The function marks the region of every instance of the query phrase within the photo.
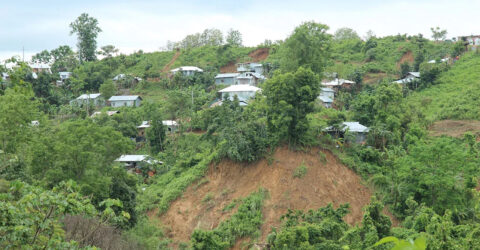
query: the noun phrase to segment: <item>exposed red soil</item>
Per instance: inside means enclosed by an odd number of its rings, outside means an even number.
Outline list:
[[[400,65],[406,62],[409,62],[407,63],[412,64],[414,61],[414,56],[412,52],[413,51],[408,51],[404,53],[402,57],[398,62],[397,64],[397,68],[400,69]]]
[[[285,147],[280,147],[273,155],[271,164],[265,159],[249,164],[241,164],[228,160],[223,160],[219,163],[211,165],[205,178],[190,186],[181,197],[172,203],[170,209],[160,217],[166,234],[176,243],[189,241],[190,236],[194,229],[214,229],[222,221],[228,218],[235,212],[236,208],[228,212],[222,212],[223,208],[235,199],[242,199],[260,188],[268,189],[269,195],[265,202],[263,210],[264,222],[261,229],[261,238],[257,241],[264,242],[272,226],[278,227],[280,223],[279,218],[290,209],[300,209],[304,210],[317,209],[331,203],[336,207],[345,203],[349,203],[352,211],[345,218],[346,222],[353,225],[361,222],[363,215],[362,208],[369,203],[372,192],[362,184],[362,180],[353,171],[342,164],[328,151],[322,151],[327,161],[322,161],[319,149],[312,149],[308,152],[294,152]],[[294,178],[293,171],[302,164],[308,167],[307,174],[302,178]],[[246,245],[237,243],[236,248]],[[147,215],[151,217],[155,214],[151,212]],[[394,225],[398,223],[394,218]],[[211,197],[208,201],[205,197]]]
[[[435,122],[429,129],[430,136],[440,136],[444,135],[458,138],[462,137],[465,133],[470,132],[476,135],[480,135],[480,121],[468,120],[444,120]],[[479,136],[477,140],[480,139]]]
[[[245,62],[257,62],[264,61],[269,55],[269,48],[260,48],[258,49],[253,51],[248,54],[248,56],[252,59],[250,60]],[[240,62],[241,61],[237,60],[231,62],[226,65],[221,67],[220,70],[221,73],[232,73],[237,72],[237,68],[236,64]]]

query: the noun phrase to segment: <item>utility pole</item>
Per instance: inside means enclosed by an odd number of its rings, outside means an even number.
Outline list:
[[[24,46],[22,46],[22,62],[25,62],[24,57]]]

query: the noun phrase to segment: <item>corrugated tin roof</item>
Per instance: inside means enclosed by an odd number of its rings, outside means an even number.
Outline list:
[[[322,96],[322,95],[318,97],[323,103],[333,103],[333,100],[330,98],[326,96]]]
[[[362,132],[364,133],[369,132],[369,128],[362,125],[358,122],[343,122],[342,125],[342,131],[358,132]],[[328,127],[324,130],[327,131],[332,131],[333,129],[333,127]]]
[[[178,71],[192,71],[203,72],[203,70],[197,67],[193,66],[181,66],[183,67],[176,68],[170,71],[174,73]]]
[[[321,88],[321,92],[335,92],[333,89],[329,88]]]
[[[240,74],[238,73],[222,73],[224,74],[219,74],[214,78],[225,78],[236,77]]]
[[[41,69],[50,69],[50,66],[48,64],[42,63],[30,63],[29,66],[30,68]]]
[[[166,126],[177,126],[178,124],[176,121],[172,120],[166,120],[162,121],[162,124]]]
[[[117,113],[119,113],[119,111],[108,111],[105,113],[109,116],[111,116]],[[91,118],[98,116],[102,114],[102,112],[98,111],[96,112],[95,112],[89,117],[93,117]]]
[[[419,78],[420,76],[420,72],[409,72],[407,73],[415,77]]]
[[[79,100],[92,99],[95,99],[101,95],[100,93],[95,93],[97,94],[83,94],[75,99]]]
[[[345,83],[350,84],[354,84],[356,83],[350,80],[342,79],[337,79],[339,78],[335,79],[331,81],[322,83],[323,85],[328,86],[340,86],[344,84]]]
[[[141,97],[137,95],[129,95],[127,96],[113,96],[108,100],[111,101],[133,101],[139,98],[141,99]]]
[[[121,155],[120,157],[115,160],[115,161],[120,162],[140,162],[144,160],[149,156],[147,155]]]
[[[259,88],[254,86],[243,84],[241,85],[232,85],[226,88],[219,91],[218,91],[219,93],[234,92],[246,92],[250,91],[255,92],[262,90]]]
[[[149,121],[143,121],[141,125],[137,126],[137,128],[149,128],[151,126]]]

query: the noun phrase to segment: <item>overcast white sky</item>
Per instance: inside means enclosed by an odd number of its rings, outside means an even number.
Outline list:
[[[431,35],[430,28],[438,26],[447,30],[449,38],[461,35],[480,34],[480,0],[406,0],[402,1],[380,0],[365,0],[361,1],[345,0],[330,1],[316,0],[276,1],[266,0],[262,1],[244,0],[230,1],[202,0],[175,1],[133,0],[89,0],[75,1],[45,0],[41,1],[11,0],[0,0],[0,60],[22,54],[22,47],[25,48],[26,59],[35,53],[45,49],[51,50],[61,45],[69,45],[75,48],[76,37],[69,35],[69,23],[84,12],[98,19],[99,25],[103,31],[98,38],[98,46],[113,44],[126,54],[141,49],[148,52],[158,50],[165,45],[167,40],[177,41],[189,34],[200,32],[207,28],[217,28],[225,32],[231,28],[239,30],[243,35],[244,45],[254,46],[268,39],[272,40],[285,39],[295,27],[305,21],[314,20],[328,25],[332,33],[340,27],[351,27],[362,36],[370,29],[378,36],[393,35],[400,33]]]

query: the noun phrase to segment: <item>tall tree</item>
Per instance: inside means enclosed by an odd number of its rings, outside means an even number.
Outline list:
[[[322,73],[330,57],[330,49],[331,35],[326,33],[329,27],[325,25],[311,21],[312,22],[307,22],[295,28],[295,29],[291,36],[287,38],[282,49],[284,54],[281,64],[282,69],[288,72],[292,72],[298,69],[298,67],[310,68],[314,72],[318,74]]]
[[[268,113],[267,114],[267,122],[270,133],[277,135],[280,140],[287,139],[290,144],[297,144],[306,132],[308,128],[307,114],[312,112],[314,107],[314,103],[320,92],[320,81],[318,76],[309,69],[299,68],[296,72],[277,75],[265,83],[265,88],[264,92],[267,98]]]
[[[90,16],[86,13],[82,13],[75,21],[70,24],[71,31],[70,34],[76,34],[78,41],[77,45],[78,47],[79,58],[81,62],[86,61],[92,61],[96,60],[95,52],[97,44],[96,39],[98,35],[102,30],[98,26],[98,20]]]
[[[238,47],[242,46],[242,34],[237,30],[230,29],[227,34],[226,40],[227,44],[234,46],[238,46]]]
[[[431,30],[432,34],[432,38],[436,41],[443,40],[445,40],[447,34],[447,30],[442,30],[438,27],[434,28],[432,26]]]
[[[152,119],[151,126],[147,131],[147,139],[150,145],[152,153],[156,154],[164,149],[166,138],[166,133],[165,135],[166,130],[164,125],[163,125],[161,117],[157,115]]]

